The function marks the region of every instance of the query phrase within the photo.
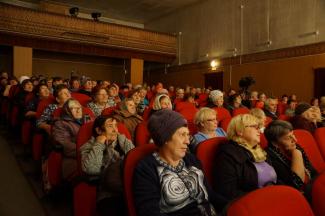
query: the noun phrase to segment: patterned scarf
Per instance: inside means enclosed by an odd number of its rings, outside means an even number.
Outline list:
[[[258,144],[255,146],[254,147],[245,142],[239,142],[238,144],[248,150],[252,155],[254,159],[254,162],[258,162],[256,163],[262,162],[266,160],[266,156],[267,154]]]

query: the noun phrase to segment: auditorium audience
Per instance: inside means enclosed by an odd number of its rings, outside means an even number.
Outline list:
[[[295,116],[290,120],[294,129],[302,129],[307,130],[312,133],[317,129],[317,122],[319,121],[320,117],[318,114],[317,110],[309,104],[304,102],[303,102],[299,104],[298,104],[295,110]]]
[[[224,99],[223,92],[222,92],[219,90],[214,90],[212,91],[211,91],[209,95],[210,103],[209,102],[208,107],[223,107]]]
[[[92,98],[93,100],[86,105],[93,111],[93,112],[96,117],[98,117],[100,114],[101,116],[102,111],[107,108],[111,106],[110,105],[108,102],[108,90],[104,87],[97,87],[93,89],[92,94]]]
[[[125,209],[123,197],[123,182],[122,178],[123,160],[128,151],[135,147],[130,140],[125,137],[125,135],[119,133],[117,126],[117,121],[111,116],[100,116],[96,118],[93,126],[91,139],[80,148],[82,170],[89,175],[93,175],[100,176],[100,180],[97,192],[97,209],[101,215],[122,215]]]
[[[278,180],[287,185],[292,186],[301,191],[306,197],[311,202],[311,195],[312,183],[317,175],[317,171],[313,167],[303,149],[299,146],[298,141],[295,136],[293,132],[293,127],[289,122],[278,120],[271,122],[265,130],[265,136],[268,141],[268,146],[267,150],[268,155],[277,174]]]
[[[277,120],[278,119],[277,110],[277,106],[278,102],[277,99],[273,98],[267,98],[265,101],[264,105],[264,109],[265,115],[269,117],[273,120]]]
[[[114,111],[115,114],[114,117],[116,119],[124,124],[130,133],[132,138],[132,141],[134,141],[135,131],[136,126],[143,120],[141,116],[137,114],[136,106],[132,98],[125,98],[120,104],[119,109],[115,110]]]
[[[76,170],[76,143],[77,135],[79,131],[81,125],[84,123],[82,107],[78,101],[74,99],[68,99],[64,104],[62,108],[62,112],[60,118],[54,123],[52,131],[52,135],[55,145],[61,145],[63,148],[62,173],[63,179],[67,179],[73,175]]]
[[[257,118],[258,123],[261,133],[263,133],[266,125],[267,123],[267,119],[265,114],[263,110],[258,108],[254,108],[252,109],[251,109],[249,113]]]
[[[249,114],[234,116],[228,126],[227,135],[229,142],[220,145],[215,159],[214,176],[214,180],[215,190],[231,200],[237,198],[242,195],[253,190],[277,183],[277,176],[265,151],[260,146],[260,129],[258,120],[253,116]]]
[[[222,128],[218,127],[218,124],[217,115],[216,111],[210,108],[204,107],[203,107],[195,114],[194,123],[199,131],[193,136],[193,138],[189,147],[192,153],[193,152],[194,153],[196,149],[198,144],[205,140],[216,137],[226,137],[226,133]]]
[[[134,198],[136,210],[138,216],[151,215],[194,215],[198,216],[202,215],[216,215],[216,211],[220,211],[225,204],[225,200],[221,196],[214,193],[207,183],[199,161],[192,155],[187,153],[189,142],[189,132],[186,120],[178,113],[168,109],[164,109],[153,114],[150,118],[148,124],[148,128],[158,150],[143,159],[138,164],[134,172],[133,185]]]
[[[57,108],[62,107],[67,100],[71,98],[71,95],[69,91],[67,86],[63,84],[61,84],[56,87],[56,88],[53,95],[55,98],[57,103],[51,104],[45,108],[42,114],[38,120],[37,119],[36,125],[38,128],[43,130],[48,133],[46,134],[51,134],[51,125],[52,125],[54,121],[53,117],[53,113]]]
[[[293,117],[295,114],[295,110],[297,105],[297,101],[293,100],[288,100],[288,103],[287,108],[285,112],[285,116],[286,115],[290,117]]]

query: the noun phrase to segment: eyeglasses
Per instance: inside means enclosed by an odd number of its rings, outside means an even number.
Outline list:
[[[211,122],[217,121],[217,118],[212,118],[210,119],[206,119],[206,121]]]
[[[250,127],[250,128],[254,128],[258,130],[260,129],[259,125],[255,124],[253,125],[249,125],[245,126],[245,128]]]

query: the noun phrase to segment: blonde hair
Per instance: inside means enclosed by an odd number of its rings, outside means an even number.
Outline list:
[[[194,123],[197,127],[201,127],[201,123],[202,123],[207,120],[207,116],[211,114],[216,116],[217,118],[217,112],[213,109],[206,107],[204,107],[200,109],[195,115],[194,119]]]
[[[254,108],[250,110],[249,114],[253,115],[254,116],[258,119],[259,125],[260,127],[264,127],[264,123],[265,125],[264,121],[266,117],[266,116],[263,110],[259,108]]]
[[[232,140],[238,143],[247,143],[247,141],[240,136],[239,137],[239,133],[242,133],[247,125],[258,124],[258,119],[254,116],[250,114],[241,114],[243,115],[238,115],[234,117],[233,117],[228,126],[227,131],[227,138],[230,140]]]

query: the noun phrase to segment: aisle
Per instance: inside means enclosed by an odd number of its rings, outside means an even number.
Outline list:
[[[20,169],[7,141],[5,140],[5,136],[2,134],[5,132],[1,127],[0,142],[0,173],[1,171],[0,180],[0,216],[19,216],[34,215],[40,216],[45,215],[43,208],[27,180]]]

